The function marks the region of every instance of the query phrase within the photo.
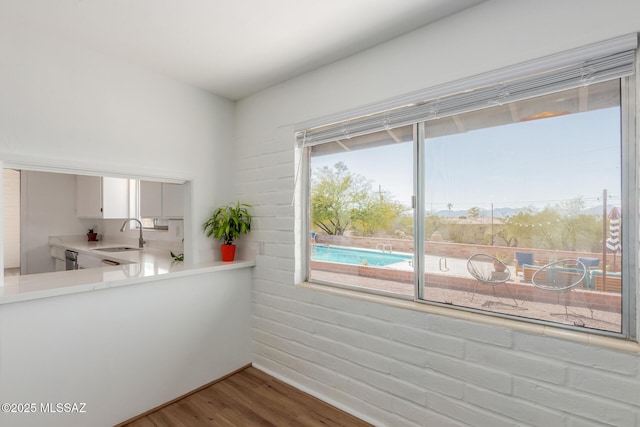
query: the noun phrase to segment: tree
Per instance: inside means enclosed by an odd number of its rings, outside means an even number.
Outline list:
[[[340,161],[331,168],[327,166],[320,169],[312,180],[311,199],[311,222],[329,235],[342,235],[351,222],[351,212],[354,202],[354,189],[357,180],[344,163]]]
[[[521,247],[557,249],[576,251],[591,251],[598,250],[598,245],[602,239],[602,219],[598,216],[581,213],[584,203],[580,197],[555,206],[549,206],[539,212],[534,213],[532,208],[505,219],[497,234],[511,247]]]
[[[395,202],[389,200],[384,195],[372,196],[370,193],[360,199],[358,205],[354,208],[352,218],[353,228],[363,236],[372,236],[381,231],[391,231],[394,222],[404,210],[403,206]]]
[[[471,207],[473,208],[469,208],[467,212],[469,217],[474,218],[476,218],[480,217],[481,209],[478,207]]]
[[[373,193],[371,181],[357,174],[352,173],[342,161],[330,167],[326,166],[318,170],[312,178],[311,199],[311,222],[321,230],[330,235],[343,235],[347,229],[352,229],[359,234],[367,236],[374,235],[381,231],[391,231],[394,223],[406,208],[394,201],[384,192]]]

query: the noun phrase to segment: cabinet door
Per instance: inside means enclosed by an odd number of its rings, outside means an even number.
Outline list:
[[[103,218],[108,218],[121,219],[129,217],[129,180],[124,178],[118,178],[102,177],[102,186],[103,196],[102,200],[103,208]]]
[[[84,176],[78,175],[76,178],[76,216],[82,218],[102,218],[102,178],[94,176]]]
[[[162,216],[162,182],[144,181],[140,180],[140,216],[144,218],[156,218]]]
[[[176,184],[162,183],[162,198],[163,216],[169,218],[182,218],[184,214],[184,198],[183,193],[184,189],[184,185],[180,184]]]

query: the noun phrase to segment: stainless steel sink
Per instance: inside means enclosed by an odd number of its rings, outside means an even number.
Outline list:
[[[139,248],[129,247],[108,247],[104,248],[93,248],[92,250],[108,252],[117,252],[132,251],[136,251],[140,250]]]

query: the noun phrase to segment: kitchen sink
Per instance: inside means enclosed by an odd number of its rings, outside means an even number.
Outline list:
[[[140,250],[139,248],[129,247],[108,247],[104,248],[93,248],[92,250],[107,252],[117,252],[132,251],[136,251]]]

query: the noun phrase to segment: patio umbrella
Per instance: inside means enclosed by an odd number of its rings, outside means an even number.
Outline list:
[[[614,256],[613,269],[615,272],[616,259],[616,255],[621,251],[620,234],[620,221],[621,215],[617,207],[613,207],[608,215],[609,221],[609,233],[610,235],[606,242],[606,247],[608,251],[613,252]]]

